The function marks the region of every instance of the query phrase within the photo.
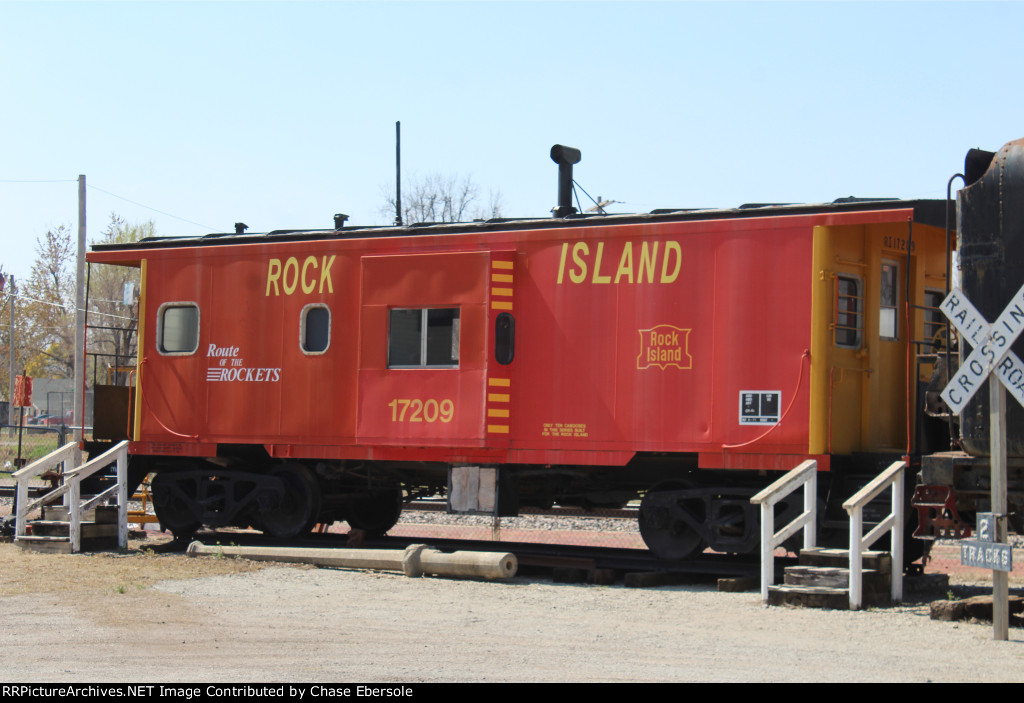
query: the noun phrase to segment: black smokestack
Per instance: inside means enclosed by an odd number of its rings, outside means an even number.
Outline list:
[[[575,213],[576,209],[572,205],[573,165],[581,161],[581,153],[579,149],[556,144],[551,149],[550,155],[552,160],[559,165],[558,205],[553,211],[554,217],[561,218]]]

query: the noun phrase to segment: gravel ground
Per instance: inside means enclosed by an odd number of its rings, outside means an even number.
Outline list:
[[[721,593],[708,586],[683,586],[642,589],[560,584],[521,578],[491,583],[337,570],[274,567],[248,573],[169,581],[131,592],[93,592],[70,599],[47,593],[0,598],[5,680],[43,682],[388,682],[717,681],[1024,681],[1024,635],[1014,628],[1009,642],[993,642],[990,626],[930,621],[925,604],[857,612],[762,607],[756,593]]]
[[[856,612],[763,607],[757,593],[722,593],[707,585],[631,589],[620,586],[554,584],[544,579],[519,577],[499,582],[405,577],[397,574],[263,565],[239,560],[147,554],[134,542],[128,555],[30,555],[9,544],[0,544],[0,628],[5,682],[371,682],[555,682],[1024,681],[1024,631],[1012,627],[1009,642],[993,642],[991,624],[930,621],[927,602]]]

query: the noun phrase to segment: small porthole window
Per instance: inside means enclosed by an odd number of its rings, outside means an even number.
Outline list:
[[[497,315],[495,322],[495,360],[502,365],[507,365],[511,364],[514,358],[515,340],[515,321],[513,317],[510,313],[505,312]]]
[[[158,314],[157,347],[161,354],[170,355],[178,354],[185,355],[194,353],[198,349],[199,327],[199,307],[193,303],[166,303],[160,307]]]
[[[330,311],[328,307],[323,305],[307,305],[302,312],[300,335],[302,351],[307,354],[322,354],[328,349],[330,342]]]

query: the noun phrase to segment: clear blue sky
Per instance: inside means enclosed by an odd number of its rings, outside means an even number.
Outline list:
[[[394,122],[401,119],[404,179],[435,172],[471,176],[482,188],[500,191],[507,216],[546,216],[556,201],[556,168],[547,155],[552,143],[572,144],[584,153],[575,178],[592,195],[623,201],[618,211],[644,211],[659,207],[731,206],[752,201],[818,202],[844,196],[939,197],[970,146],[992,149],[1024,135],[1020,3],[959,3],[435,2],[0,2],[0,264],[21,279],[29,274],[35,238],[58,224],[77,226],[77,175],[87,175],[89,236],[98,237],[114,211],[132,222],[154,220],[159,234],[182,235],[231,230],[236,220],[254,230],[331,226],[334,212],[348,213],[352,224],[381,224],[382,189],[394,181]]]

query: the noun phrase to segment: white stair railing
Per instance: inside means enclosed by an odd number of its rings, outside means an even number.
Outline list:
[[[77,457],[77,444],[72,442],[29,464],[13,473],[12,477],[16,482],[16,538],[27,536],[27,518],[31,511],[50,501],[50,494],[29,503],[28,494],[29,482],[47,471],[60,467],[59,473],[63,475],[71,471]]]
[[[761,600],[767,604],[769,586],[774,584],[774,550],[798,530],[803,529],[803,549],[810,549],[816,546],[817,476],[817,461],[808,459],[753,497],[750,503],[760,505],[761,555]],[[774,505],[801,487],[804,487],[804,511],[787,525],[775,533],[774,522]]]
[[[850,516],[850,534],[849,549],[850,609],[859,609],[863,602],[862,574],[863,570],[863,552],[876,542],[888,530],[891,534],[891,597],[894,602],[902,601],[903,553],[904,527],[904,471],[907,465],[905,461],[896,461],[842,505]],[[890,486],[892,490],[891,499],[891,512],[867,534],[863,536],[863,507]]]
[[[116,494],[118,507],[118,543],[121,548],[127,548],[127,480],[128,442],[124,441],[79,467],[71,469],[77,452],[77,443],[70,443],[12,474],[17,483],[16,539],[27,536],[28,516],[32,511],[61,497],[63,506],[68,510],[71,551],[78,553],[81,548],[81,514]],[[116,461],[117,465],[117,480],[114,485],[86,501],[81,501],[81,481]],[[28,483],[34,478],[59,465],[62,467],[62,485],[31,502],[28,501]]]

